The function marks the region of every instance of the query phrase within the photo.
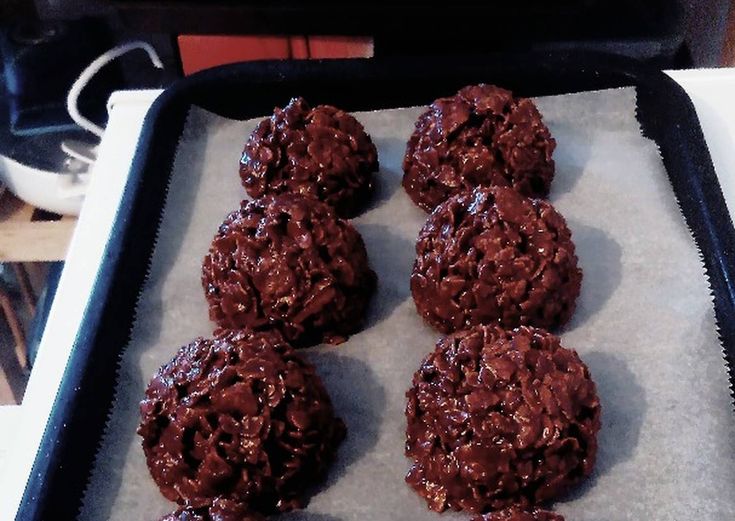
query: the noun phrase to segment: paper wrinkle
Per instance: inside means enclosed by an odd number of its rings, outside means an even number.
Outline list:
[[[566,499],[553,506],[570,521],[679,520],[692,518],[716,521],[735,518],[735,464],[735,431],[722,349],[716,333],[711,296],[697,250],[676,203],[655,143],[643,137],[636,119],[634,88],[538,98],[539,107],[558,144],[555,156],[557,174],[549,198],[570,223],[584,277],[576,314],[562,334],[563,344],[578,351],[596,380],[603,408],[598,462],[593,476]],[[408,199],[400,185],[404,147],[421,107],[355,114],[376,142],[381,166],[373,204],[354,223],[364,237],[371,263],[380,278],[365,329],[340,346],[310,348],[301,352],[316,364],[338,410],[349,430],[325,485],[319,487],[306,510],[283,515],[275,519],[323,521],[382,520],[426,521],[439,519],[402,480],[409,463],[404,456],[404,395],[422,358],[431,350],[439,335],[421,322],[410,297],[409,284],[416,236],[427,216]],[[162,496],[148,474],[138,435],[138,405],[150,376],[184,344],[213,330],[200,282],[200,263],[220,222],[245,196],[236,169],[243,143],[258,121],[234,122],[193,107],[175,159],[170,189],[148,280],[141,295],[131,341],[122,358],[117,396],[82,508],[80,520],[154,520],[176,507]],[[440,519],[467,520],[467,513],[446,513]]]

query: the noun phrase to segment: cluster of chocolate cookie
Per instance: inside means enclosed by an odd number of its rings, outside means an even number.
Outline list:
[[[150,472],[164,496],[191,510],[222,509],[229,504],[245,512],[270,513],[301,506],[303,493],[308,483],[322,476],[345,432],[344,424],[335,416],[330,399],[314,367],[296,354],[291,346],[275,331],[262,332],[221,330],[211,339],[198,338],[178,351],[175,357],[158,371],[149,385],[141,405],[142,420],[139,431]]]
[[[404,187],[415,204],[431,213],[418,236],[410,286],[417,310],[428,324],[448,336],[440,340],[415,374],[406,407],[407,427],[406,455],[414,462],[405,480],[425,499],[432,511],[463,510],[479,515],[478,520],[540,521],[563,519],[558,515],[537,507],[559,496],[591,473],[595,461],[600,420],[600,405],[594,382],[576,352],[562,347],[558,337],[546,331],[561,327],[572,317],[582,278],[570,232],[564,219],[546,199],[554,173],[553,151],[556,145],[533,102],[489,84],[462,88],[455,96],[436,100],[418,120],[404,159]]]
[[[346,217],[356,214],[372,190],[372,174],[378,168],[376,148],[356,118],[329,105],[310,108],[300,97],[259,124],[246,144],[240,167],[241,182],[254,200],[244,201],[220,226],[203,261],[201,278],[211,320],[220,327],[211,338],[198,338],[180,350],[151,380],[141,405],[140,433],[149,470],[164,496],[178,503],[180,507],[161,521],[186,520],[257,521],[267,515],[304,507],[306,489],[322,478],[347,430],[335,413],[328,394],[314,367],[293,350],[323,342],[338,344],[360,329],[376,281],[362,238]]]
[[[601,411],[593,380],[577,353],[561,346],[559,338],[546,331],[564,325],[573,313],[582,278],[570,232],[562,216],[545,200],[554,172],[554,141],[533,102],[492,85],[464,87],[453,97],[436,100],[418,120],[405,152],[403,185],[414,203],[431,213],[419,235],[410,286],[418,312],[428,324],[447,335],[424,360],[407,393],[406,455],[414,462],[405,480],[436,510],[464,510],[490,521],[558,521],[562,517],[538,508],[590,474],[595,460]],[[143,447],[152,476],[165,496],[180,506],[164,520],[255,520],[305,505],[305,489],[323,476],[346,432],[314,367],[293,350],[321,343],[340,343],[360,329],[376,283],[362,238],[348,220],[366,206],[378,165],[377,150],[359,121],[342,110],[324,104],[311,109],[303,99],[297,98],[258,125],[247,142],[239,165],[242,184],[254,200],[244,202],[220,226],[202,265],[202,283],[211,318],[220,328],[211,339],[198,338],[184,348],[152,378],[141,406]]]

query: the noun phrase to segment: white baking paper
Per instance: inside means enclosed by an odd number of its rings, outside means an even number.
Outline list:
[[[575,317],[562,335],[564,345],[577,349],[597,382],[604,413],[598,461],[591,479],[554,507],[571,521],[682,520],[720,521],[735,519],[735,432],[726,371],[716,333],[712,301],[698,252],[678,208],[655,143],[643,137],[635,117],[635,91],[629,88],[538,99],[538,105],[559,145],[555,154],[557,169],[550,199],[568,220],[585,278]],[[413,205],[400,186],[402,154],[421,107],[356,114],[377,145],[381,167],[371,208],[354,221],[364,238],[379,283],[364,330],[339,346],[310,348],[302,352],[315,363],[349,432],[325,485],[318,487],[306,510],[284,515],[278,519],[324,521],[469,519],[466,513],[433,514],[402,480],[409,463],[404,457],[404,394],[422,358],[431,350],[438,336],[418,318],[408,289],[414,242],[426,215]],[[255,122],[231,121],[192,107],[173,168],[172,181],[148,280],[141,294],[131,340],[121,361],[116,398],[79,518],[86,520],[154,520],[176,507],[162,497],[148,473],[136,429],[139,403],[150,376],[184,344],[212,331],[200,282],[200,263],[221,220],[245,197],[237,172],[240,150]]]

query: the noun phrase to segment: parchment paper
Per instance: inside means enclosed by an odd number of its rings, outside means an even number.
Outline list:
[[[635,90],[624,89],[538,99],[539,106],[558,144],[551,200],[567,218],[585,275],[575,318],[562,334],[564,345],[577,349],[596,381],[604,410],[598,462],[593,477],[572,495],[554,505],[570,521],[639,520],[735,520],[734,426],[725,367],[716,333],[712,303],[699,255],[676,203],[655,143],[642,137],[635,115]],[[404,457],[404,395],[414,371],[439,336],[418,318],[408,290],[414,242],[426,215],[412,204],[400,186],[402,154],[421,107],[356,114],[376,142],[381,166],[374,204],[354,222],[366,241],[370,261],[380,280],[365,329],[341,346],[311,348],[301,352],[315,363],[349,432],[326,484],[318,488],[306,510],[282,516],[278,519],[320,521],[469,519],[467,514],[448,513],[438,518],[402,481],[409,464]],[[193,107],[177,154],[166,209],[148,280],[140,298],[132,339],[122,359],[118,392],[80,516],[81,520],[154,520],[175,507],[162,497],[148,473],[137,434],[138,405],[150,376],[184,343],[212,331],[200,282],[200,263],[219,224],[244,196],[236,170],[242,144],[256,123],[227,120]]]

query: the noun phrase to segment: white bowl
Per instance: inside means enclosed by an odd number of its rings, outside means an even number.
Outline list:
[[[30,167],[0,154],[0,181],[18,198],[35,207],[55,213],[65,215],[78,215],[84,198],[83,192],[78,189],[86,183],[86,174],[57,173]]]

